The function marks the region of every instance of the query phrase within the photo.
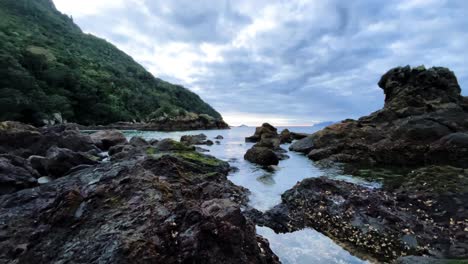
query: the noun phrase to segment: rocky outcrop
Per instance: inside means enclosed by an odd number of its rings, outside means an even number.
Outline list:
[[[271,125],[267,123],[265,123],[261,126],[256,128],[254,135],[245,138],[245,141],[248,142],[257,142],[264,138],[274,138],[278,137],[277,129]]]
[[[188,116],[176,117],[172,118],[168,117],[164,117],[146,122],[139,123],[137,122],[119,122],[107,125],[93,126],[89,126],[83,127],[84,129],[95,130],[107,130],[111,129],[126,130],[157,131],[177,131],[200,130],[223,129],[229,129],[229,125],[221,119],[216,119],[210,116],[202,114],[198,115],[192,114]]]
[[[5,154],[0,154],[0,195],[12,193],[25,188],[31,188],[38,185],[37,180],[40,176],[28,163],[25,159],[16,156]]]
[[[248,150],[244,156],[244,159],[256,164],[258,164],[265,167],[271,165],[278,165],[279,161],[278,157],[273,150],[270,149],[265,147],[253,147]]]
[[[357,120],[346,120],[328,127],[302,140],[310,142],[307,146],[296,150],[306,153],[313,160],[329,159],[334,161],[347,162],[356,162],[373,164],[406,165],[447,164],[463,167],[468,167],[467,157],[468,149],[464,138],[468,137],[468,100],[459,94],[461,90],[453,73],[446,68],[436,67],[428,69],[422,67],[412,68],[408,66],[393,69],[386,73],[379,82],[379,86],[383,89],[386,96],[384,108],[368,116],[363,117]]]
[[[34,179],[39,176],[27,163],[25,159],[14,157],[19,163],[9,157],[0,157],[0,164],[12,172],[17,171],[19,176],[12,185],[15,189],[13,193],[5,193],[0,196],[0,263],[179,263],[279,263],[278,259],[269,248],[267,241],[256,234],[254,224],[243,216],[240,208],[247,203],[247,191],[229,181],[227,177],[230,167],[228,163],[194,151],[193,147],[168,139],[162,140],[154,144],[144,144],[144,140],[136,139],[111,147],[111,162],[83,166],[79,170],[71,169],[67,175],[34,188]],[[29,159],[41,164],[53,158],[76,153],[71,150],[52,147],[44,159],[37,157]],[[33,184],[23,186],[20,182],[23,178]]]
[[[44,156],[50,147],[55,146],[84,152],[97,149],[90,137],[81,133],[75,125],[59,125],[40,129],[27,125],[16,122],[7,121],[0,123],[0,153],[8,153],[26,158],[32,155],[37,155]]]
[[[257,211],[253,211],[246,213],[260,224],[269,226],[278,232],[289,232],[307,227],[313,228],[341,242],[351,249],[366,253],[382,261],[390,261],[409,254],[428,254],[450,258],[468,258],[467,232],[468,224],[466,220],[468,216],[468,174],[466,170],[449,167],[429,167],[414,171],[408,176],[409,180],[393,191],[371,189],[354,184],[322,177],[305,179],[282,195],[282,203],[263,214]]]
[[[245,138],[246,142],[258,142],[248,150],[244,156],[244,159],[256,164],[266,167],[272,165],[277,165],[279,161],[290,157],[283,153],[288,152],[279,146],[282,144],[288,142],[290,138],[290,134],[288,130],[284,130],[279,136],[276,128],[265,122],[261,127],[257,127],[254,135],[249,137]]]
[[[181,137],[180,142],[184,143],[188,145],[213,145],[213,141],[209,140],[207,140],[207,136],[204,134],[200,134],[196,135],[185,135]]]
[[[45,170],[49,176],[58,177],[65,175],[68,171],[75,167],[79,165],[94,165],[98,163],[98,162],[85,155],[81,153],[75,152],[69,149],[55,147],[51,147],[48,151],[46,156],[43,162]]]
[[[126,143],[128,141],[127,140],[124,134],[118,130],[101,130],[103,131],[98,131],[90,135],[91,139],[92,139],[93,143],[103,150],[107,150],[111,147],[120,144]]]

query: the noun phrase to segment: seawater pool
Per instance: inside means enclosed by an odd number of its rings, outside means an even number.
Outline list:
[[[237,171],[230,174],[229,179],[234,183],[249,189],[251,193],[249,197],[251,206],[261,211],[265,211],[281,202],[281,194],[292,187],[299,181],[306,178],[323,176],[323,175],[374,187],[375,185],[350,176],[331,173],[320,168],[302,154],[288,151],[290,158],[280,162],[276,171],[267,171],[243,159],[244,153],[255,143],[246,143],[244,138],[251,135],[255,132],[255,127],[234,127],[227,130],[206,130],[171,132],[139,131],[124,131],[127,137],[139,136],[146,139],[156,139],[171,138],[179,141],[182,135],[193,135],[202,133],[214,142],[216,136],[220,135],[224,137],[219,143],[211,146],[200,146],[210,151],[205,154],[212,155],[222,160],[229,162],[231,166],[238,167]],[[287,234],[277,234],[267,227],[257,227],[257,233],[268,239],[272,250],[278,255],[282,263],[298,264],[321,263],[368,263],[353,255],[338,245],[331,239],[314,230],[308,228]],[[320,128],[314,127],[287,127],[291,131],[295,132],[312,133]],[[286,127],[278,127],[279,132]],[[288,149],[287,143],[283,148]]]

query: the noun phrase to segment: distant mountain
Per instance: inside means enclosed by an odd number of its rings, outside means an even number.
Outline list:
[[[174,85],[154,77],[129,56],[104,40],[89,34],[84,34],[71,18],[58,12],[51,0],[0,0],[0,120],[16,120],[37,124],[58,115],[69,121],[85,124],[105,124],[119,121],[146,120],[162,116],[181,115],[190,112],[209,115],[215,118],[222,116],[197,95],[179,85]]]

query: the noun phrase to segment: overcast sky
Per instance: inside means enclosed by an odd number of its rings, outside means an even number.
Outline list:
[[[226,121],[232,125],[244,124],[257,125],[265,121],[275,124],[305,125],[320,121],[335,121],[363,116],[383,106],[383,92],[377,85],[380,76],[393,66],[406,65],[447,66],[455,72],[462,88],[468,87],[468,0],[414,0],[392,1],[360,0],[356,1],[290,0],[279,1],[269,0],[103,0],[54,0],[57,7],[62,12],[73,16],[74,21],[85,31],[106,39],[130,55],[156,76],[165,80],[182,85],[197,93],[223,115]]]

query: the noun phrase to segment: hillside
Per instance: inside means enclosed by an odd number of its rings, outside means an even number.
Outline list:
[[[221,118],[220,114],[207,104],[201,100],[199,96],[178,85],[174,85],[154,77],[129,56],[104,40],[89,34],[84,34],[78,26],[74,24],[71,18],[58,12],[51,0],[0,0],[0,120],[16,120],[40,125],[41,120],[48,119],[55,113],[60,113],[66,120],[83,124],[106,124],[118,121],[143,121],[163,115],[178,115],[190,112],[209,115],[216,118]]]

